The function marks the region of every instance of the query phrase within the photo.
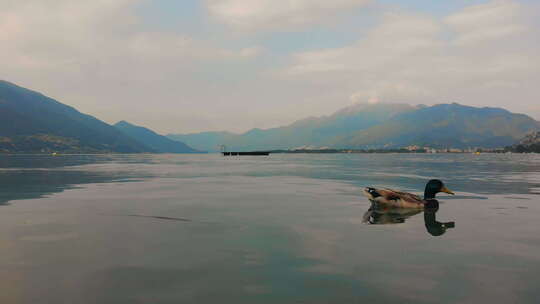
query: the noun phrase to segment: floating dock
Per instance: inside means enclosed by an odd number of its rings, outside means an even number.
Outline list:
[[[270,151],[262,151],[234,152],[229,152],[227,151],[227,147],[224,145],[220,145],[221,152],[223,156],[268,156],[270,153]]]
[[[267,151],[254,151],[252,152],[220,152],[224,155],[222,156],[267,156],[271,153]]]

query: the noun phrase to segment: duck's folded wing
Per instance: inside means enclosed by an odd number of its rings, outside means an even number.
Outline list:
[[[391,189],[382,189],[378,191],[386,200],[401,200],[409,202],[415,202],[422,203],[422,198],[417,195],[405,192],[396,191]]]

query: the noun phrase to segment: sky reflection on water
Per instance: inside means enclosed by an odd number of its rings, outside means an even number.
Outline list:
[[[224,158],[214,155],[115,155],[111,156],[0,156],[0,216],[0,273],[6,289],[0,296],[1,303],[319,303],[352,303],[369,301],[395,303],[447,303],[508,302],[534,303],[540,294],[536,287],[540,274],[540,200],[536,189],[540,189],[540,157],[533,155],[276,155],[267,158]],[[375,221],[400,222],[392,225],[365,225],[365,215],[371,204],[361,193],[364,186],[384,186],[420,193],[430,177],[440,178],[457,193],[456,197],[441,196],[437,213],[399,214],[377,214]]]

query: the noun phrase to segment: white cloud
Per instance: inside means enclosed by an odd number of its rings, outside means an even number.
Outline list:
[[[139,56],[183,61],[195,59],[231,59],[256,56],[260,50],[256,47],[234,50],[223,49],[185,35],[161,32],[149,32],[139,28],[139,21],[134,11],[138,0],[105,0],[83,1],[61,0],[34,0],[18,1],[0,0],[0,43],[7,48],[1,56],[0,60],[23,67],[27,64],[31,67],[55,66],[88,60],[103,59],[108,57]]]
[[[465,9],[461,12],[447,17],[444,21],[448,25],[460,36],[454,41],[459,44],[473,43],[477,42],[479,43],[491,41],[496,41],[519,34],[527,30],[527,26],[523,23],[519,23],[519,19],[523,17],[523,7],[517,2],[510,0],[497,0],[486,4],[471,6]]]
[[[504,0],[469,7],[445,18],[439,18],[402,12],[386,14],[375,28],[371,29],[366,35],[350,46],[295,54],[289,67],[284,70],[284,76],[292,81],[309,83],[325,87],[329,90],[340,90],[349,94],[351,100],[366,102],[372,101],[391,102],[434,103],[453,101],[475,104],[507,107],[512,100],[520,99],[512,105],[514,110],[525,112],[534,111],[534,103],[540,97],[535,85],[540,79],[540,46],[537,38],[540,32],[527,17],[526,6],[516,1]]]
[[[212,17],[233,27],[225,31],[193,22],[190,34],[181,26],[174,28],[168,23],[140,17],[140,4],[152,4],[152,0],[0,0],[0,78],[37,90],[109,122],[123,119],[148,126],[162,132],[176,132],[214,129],[245,130],[251,127],[274,127],[306,116],[327,114],[351,102],[394,102],[429,103],[455,101],[479,105],[503,106],[540,117],[540,108],[532,103],[540,97],[537,89],[540,67],[539,27],[528,17],[539,10],[516,0],[493,1],[477,6],[471,6],[455,14],[443,18],[398,11],[387,12],[373,28],[357,15],[367,0],[204,0]],[[316,25],[334,21],[339,30],[348,40],[352,32],[363,32],[356,42],[337,48],[307,51],[293,55],[283,53],[290,35],[281,40],[278,32],[268,41],[266,31],[240,37],[230,30],[285,30],[306,29],[298,37],[313,37],[309,44],[327,45],[328,30],[318,31]],[[351,23],[338,23],[342,14],[356,14]],[[289,66],[278,74],[274,71],[288,62]],[[377,9],[363,12],[380,14]]]
[[[365,92],[361,91],[359,92],[353,93],[350,97],[350,101],[354,104],[366,103],[371,104],[376,104],[380,102],[380,99],[376,91],[370,92]]]
[[[192,60],[220,60],[249,58],[256,57],[264,50],[260,47],[249,47],[236,50],[232,50],[220,48],[203,41],[198,41],[188,36],[170,33],[154,32],[139,32],[129,37],[128,52],[139,58],[157,58],[162,61],[168,59],[181,61]]]
[[[155,124],[158,129],[174,129],[176,123],[187,116],[186,123],[193,117],[192,113],[174,110],[177,114],[170,114],[170,107],[178,107],[179,100],[184,108],[195,108],[198,102],[196,94],[200,92],[212,91],[212,83],[208,80],[216,66],[241,64],[258,56],[263,52],[262,48],[255,46],[228,48],[217,46],[211,41],[173,32],[159,31],[149,31],[136,12],[137,7],[144,0],[24,0],[0,0],[0,79],[12,81],[26,87],[33,88],[110,122],[121,119],[139,121],[151,126]]]
[[[371,1],[369,0],[273,0],[206,0],[208,11],[217,19],[231,26],[244,30],[286,30],[290,29],[294,30],[308,25],[319,24],[334,18],[338,14],[364,6]]]

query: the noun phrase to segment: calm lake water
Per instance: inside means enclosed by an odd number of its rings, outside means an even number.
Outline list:
[[[355,154],[351,155],[273,155],[269,157],[224,157],[212,155],[0,156],[0,303],[310,303],[539,303],[540,293],[540,155],[442,155]],[[453,197],[439,195],[441,203],[438,213],[418,214],[367,213],[371,203],[360,193],[365,186],[383,186],[421,193],[429,178],[441,178],[457,195]]]

